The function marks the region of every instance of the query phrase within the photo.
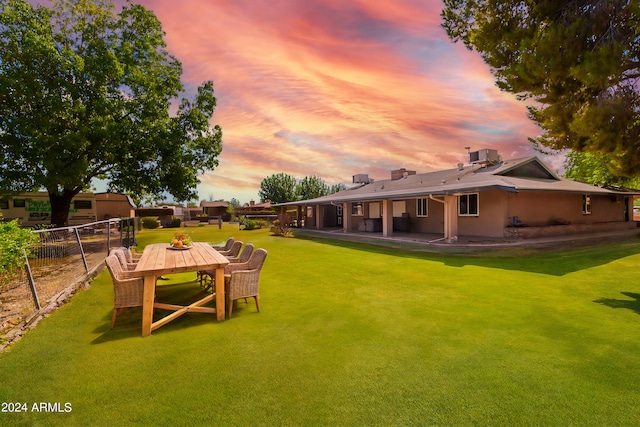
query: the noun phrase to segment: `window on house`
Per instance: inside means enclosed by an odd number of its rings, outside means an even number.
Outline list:
[[[393,213],[392,217],[403,217],[403,214],[407,213],[406,212],[406,201],[402,200],[403,201],[393,201],[392,205]]]
[[[26,202],[25,199],[14,199],[13,202],[13,206],[17,208],[23,208],[26,206]]]
[[[8,200],[6,200],[0,199],[0,209],[9,209],[9,204]]]
[[[306,211],[306,216],[309,217],[313,217],[314,215],[314,210],[312,206],[307,206]]]
[[[428,199],[426,198],[420,198],[418,199],[417,200],[417,214],[416,212],[417,217],[427,217],[428,215]]]
[[[91,205],[91,200],[75,200],[74,203],[74,208],[77,209],[91,209],[92,203]]]
[[[357,202],[352,204],[352,215],[355,216],[362,216],[364,215],[363,206],[362,202]]]
[[[585,214],[591,214],[591,196],[588,194],[586,194],[582,196],[582,213]]]
[[[478,204],[479,196],[477,192],[472,194],[467,194],[459,196],[459,216],[478,216],[479,209],[478,208]]]
[[[381,213],[380,202],[372,202],[368,204],[369,208],[369,218],[381,218]]]

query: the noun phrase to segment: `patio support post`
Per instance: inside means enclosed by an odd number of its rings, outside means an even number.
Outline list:
[[[445,195],[444,198],[444,241],[447,243],[452,243],[457,241],[458,228],[457,215],[457,196]]]
[[[382,202],[382,231],[383,237],[390,237],[393,233],[393,216],[392,207],[393,205],[391,200],[385,199]]]
[[[296,215],[297,213],[296,219],[297,219],[296,223],[298,228],[302,228],[302,206],[298,206],[300,205],[296,206]]]
[[[316,213],[315,217],[316,221],[316,226],[315,228],[319,230],[321,229],[321,214],[322,214],[320,205],[316,205],[315,208]]]
[[[344,201],[343,206],[343,232],[348,233],[351,228],[351,216],[350,203]]]

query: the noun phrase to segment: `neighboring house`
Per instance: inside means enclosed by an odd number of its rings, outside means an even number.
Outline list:
[[[135,209],[135,216],[140,218],[151,217],[157,217],[161,225],[165,226],[173,222],[174,217],[182,220],[183,218],[182,207],[166,206],[160,207],[139,207]]]
[[[241,207],[236,208],[235,213],[239,216],[245,216],[251,218],[255,218],[269,220],[275,219],[277,217],[276,212],[272,204],[268,201],[259,203],[255,203],[252,199],[249,204],[249,205]]]
[[[108,192],[95,193],[96,211],[98,220],[102,220],[114,218],[127,218],[134,217],[136,206],[133,201],[128,195]]]
[[[229,206],[228,202],[221,200],[216,201],[201,201],[200,205],[203,214],[210,218],[222,217],[224,221],[228,221],[230,219],[230,215],[227,210]]]
[[[447,242],[455,242],[459,235],[497,238],[510,237],[538,237],[548,235],[571,234],[637,228],[633,218],[633,200],[640,192],[619,191],[592,186],[560,177],[536,156],[502,161],[496,150],[485,149],[469,153],[471,165],[465,166],[461,163],[454,169],[419,174],[403,169],[392,171],[390,179],[375,181],[369,180],[367,175],[354,175],[354,183],[359,184],[351,189],[315,199],[279,204],[283,209],[294,206],[298,208],[298,225],[304,219],[305,228],[322,229],[342,228],[344,232],[365,231],[391,236],[395,233],[420,233]]]
[[[51,206],[49,196],[47,192],[27,192],[10,196],[0,196],[0,210],[4,221],[17,220],[20,225],[27,227],[51,223]],[[96,221],[96,200],[93,193],[79,193],[72,199],[69,211],[68,224],[71,226],[84,224]]]

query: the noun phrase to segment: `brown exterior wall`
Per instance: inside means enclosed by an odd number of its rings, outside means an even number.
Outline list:
[[[582,214],[582,194],[532,193],[512,193],[507,196],[507,215],[510,219],[508,225],[512,222],[511,218],[517,216],[521,223],[530,226],[541,226],[575,224],[589,224],[602,222],[625,221],[625,204],[623,199],[610,196],[596,195],[591,195],[591,214]]]
[[[95,193],[96,207],[96,216],[97,220],[101,220],[113,218],[118,218],[135,217],[135,210],[129,203],[125,195],[113,193]]]
[[[493,191],[487,191],[478,193],[478,216],[458,216],[458,235],[497,237],[502,237],[507,220],[506,216],[507,202],[506,192],[497,190]]]
[[[417,199],[406,199],[407,212],[409,213],[411,228],[413,232],[436,234],[443,233],[444,227],[444,204],[432,200],[427,200],[427,206],[428,217],[417,217]]]
[[[506,236],[535,237],[550,233],[575,233],[592,231],[603,227],[617,229],[634,228],[636,224],[628,221],[625,212],[625,198],[599,195],[591,195],[591,214],[582,214],[582,194],[529,192],[513,193],[498,190],[478,192],[478,216],[458,216],[458,236],[469,236],[502,237]],[[409,222],[409,233],[439,234],[444,232],[444,204],[434,200],[428,199],[428,217],[417,217],[417,199],[403,199],[405,203],[405,207]],[[350,231],[365,231],[365,220],[370,219],[370,203],[382,203],[381,202],[363,202],[363,215],[353,215],[351,202],[343,215],[350,216]],[[336,227],[334,206],[321,206],[322,219],[321,228]],[[305,223],[306,228],[315,228],[316,219],[310,216]],[[628,201],[630,207],[633,201]]]

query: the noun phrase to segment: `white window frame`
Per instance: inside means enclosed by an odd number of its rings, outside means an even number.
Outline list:
[[[467,194],[463,194],[458,197],[458,216],[476,217],[479,216],[479,193],[469,193]],[[469,208],[470,203],[469,202],[469,197],[476,195],[475,213],[469,213],[470,209]],[[462,205],[461,201],[463,197],[467,199],[467,213],[462,213],[461,210]]]
[[[362,202],[353,202],[351,208],[351,215],[354,216],[364,216],[364,206]]]
[[[592,212],[592,207],[591,194],[583,194],[582,197],[582,213],[585,215],[590,215]]]
[[[416,201],[416,216],[419,217],[428,217],[428,198],[418,198]]]

